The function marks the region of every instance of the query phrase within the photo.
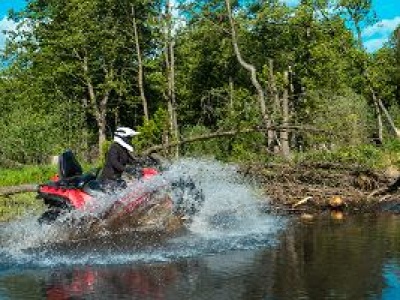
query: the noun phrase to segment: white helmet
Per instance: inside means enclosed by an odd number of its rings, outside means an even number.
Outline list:
[[[137,135],[140,134],[140,133],[128,127],[118,127],[116,131],[115,130],[114,135],[123,138],[128,137],[132,137]]]
[[[137,135],[140,134],[140,133],[130,128],[126,127],[118,127],[116,131],[114,133],[114,141],[129,151],[133,152],[133,146],[132,148],[131,141],[132,137]]]

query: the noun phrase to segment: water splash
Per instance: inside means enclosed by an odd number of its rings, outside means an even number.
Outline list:
[[[68,241],[69,233],[63,225],[63,221],[58,223],[62,226],[40,226],[32,216],[28,216],[21,220],[9,223],[0,229],[0,265],[23,265],[30,264],[42,266],[73,264],[96,264],[125,263],[137,261],[166,261],[174,259],[237,249],[252,249],[274,243],[277,232],[284,226],[285,220],[277,216],[270,215],[260,211],[260,206],[268,205],[268,200],[252,181],[246,180],[239,174],[236,166],[222,163],[212,160],[183,159],[175,162],[160,176],[146,185],[146,189],[155,190],[161,187],[166,182],[173,182],[183,177],[193,179],[197,186],[204,194],[205,200],[200,211],[196,214],[184,233],[178,236],[170,237],[160,236],[146,243],[146,232],[144,238],[120,236],[116,239],[109,237],[107,232],[102,232],[90,237],[94,240],[85,239],[86,248],[82,249],[82,243],[66,244],[62,248],[53,245]],[[96,205],[84,212],[72,212],[75,216],[98,215],[115,200],[126,196],[130,191],[129,187],[117,197],[108,195],[97,198]],[[72,217],[67,214],[64,218],[64,224]],[[115,243],[123,246],[115,248]],[[103,237],[108,239],[105,244]],[[94,241],[100,238],[100,243]]]
[[[180,174],[193,178],[203,192],[205,197],[205,201],[201,210],[195,217],[192,224],[189,228],[191,232],[204,237],[216,238],[220,236],[237,236],[261,233],[263,234],[276,231],[279,226],[279,218],[275,216],[267,215],[261,212],[260,207],[269,205],[269,200],[257,186],[255,182],[243,178],[238,171],[237,166],[226,164],[212,160],[204,160],[186,159],[174,164],[165,175],[171,179],[175,179]]]

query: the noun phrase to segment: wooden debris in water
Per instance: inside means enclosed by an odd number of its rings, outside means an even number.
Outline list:
[[[341,211],[336,210],[332,210],[330,213],[331,218],[335,220],[343,220],[344,218],[344,213]]]
[[[296,207],[306,203],[310,200],[312,200],[312,198],[313,197],[309,196],[307,197],[306,197],[292,205],[292,208],[296,208]]]
[[[330,208],[332,208],[336,209],[340,207],[344,206],[344,202],[342,198],[339,196],[333,196],[335,197],[331,197],[328,202]]]
[[[306,213],[302,213],[300,217],[302,221],[310,221],[314,220],[314,215],[312,214]]]

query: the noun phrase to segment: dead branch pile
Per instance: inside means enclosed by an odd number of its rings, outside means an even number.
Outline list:
[[[260,164],[248,166],[242,170],[244,174],[254,176],[264,189],[271,199],[273,206],[299,209],[306,207],[306,210],[315,209],[320,210],[321,208],[328,207],[333,203],[332,199],[337,198],[343,199],[343,203],[348,207],[356,209],[367,209],[380,200],[377,197],[369,198],[370,193],[378,189],[382,189],[388,185],[391,179],[386,176],[382,173],[359,166],[350,165],[346,166],[327,163],[303,163],[294,165],[290,164],[274,164],[260,165]]]

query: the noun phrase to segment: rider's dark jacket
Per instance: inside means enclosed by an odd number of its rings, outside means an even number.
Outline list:
[[[133,165],[137,164],[137,161],[129,151],[117,143],[115,141],[111,146],[107,154],[105,164],[100,176],[100,180],[102,181],[117,180],[121,178],[121,176],[127,165]]]

